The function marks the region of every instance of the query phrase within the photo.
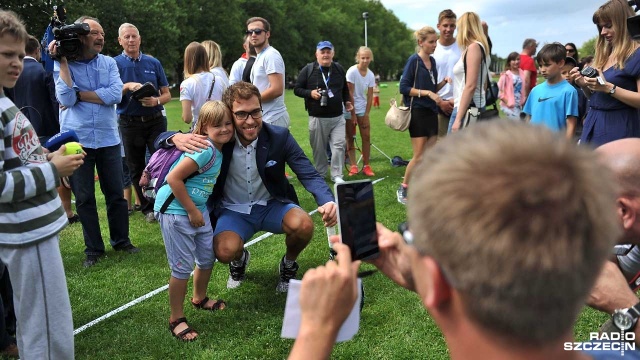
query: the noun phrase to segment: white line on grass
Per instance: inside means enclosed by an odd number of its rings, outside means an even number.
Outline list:
[[[130,302],[125,304],[90,322],[74,330],[74,336],[85,330],[114,315],[155,295],[168,289],[168,284],[167,284],[152,291],[142,296],[137,298]],[[247,247],[265,239],[274,234],[272,233],[268,232],[246,243],[243,247]],[[375,184],[385,179],[386,177],[374,180],[372,183]],[[315,209],[307,214],[312,215],[318,211]]]

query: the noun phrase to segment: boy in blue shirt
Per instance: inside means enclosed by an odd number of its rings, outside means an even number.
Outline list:
[[[567,139],[571,139],[575,131],[578,113],[578,92],[562,76],[562,69],[565,64],[566,50],[561,43],[552,43],[544,46],[539,52],[536,58],[542,75],[547,80],[533,88],[525,104],[524,111],[527,115],[527,120],[534,124],[543,125],[556,132],[564,131]]]

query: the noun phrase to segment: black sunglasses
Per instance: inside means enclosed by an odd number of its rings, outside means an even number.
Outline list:
[[[246,35],[250,35],[254,34],[257,35],[261,35],[262,32],[266,32],[265,31],[264,29],[250,29],[245,32]]]

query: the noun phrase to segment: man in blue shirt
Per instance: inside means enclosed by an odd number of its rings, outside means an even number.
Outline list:
[[[72,189],[76,197],[76,206],[84,234],[86,259],[83,266],[88,267],[95,265],[105,250],[100,229],[95,197],[94,168],[97,169],[101,189],[105,197],[110,234],[110,243],[115,250],[133,253],[140,251],[130,242],[129,235],[127,203],[123,196],[122,165],[120,149],[120,138],[117,126],[115,105],[121,102],[123,85],[114,59],[100,54],[104,45],[104,32],[97,19],[83,16],[75,23],[88,23],[91,33],[79,36],[82,46],[82,54],[76,61],[68,61],[63,55],[55,62],[54,71],[57,99],[63,107],[60,113],[61,130],[75,130],[86,154],[84,163],[71,178]],[[58,54],[54,41],[49,46],[50,54]]]
[[[128,166],[136,193],[141,205],[141,210],[145,215],[147,221],[154,223],[153,204],[145,199],[138,184],[145,166],[145,157],[147,148],[151,154],[155,151],[153,143],[157,136],[167,130],[167,123],[162,113],[163,105],[171,100],[168,84],[162,65],[156,58],[143,54],[140,50],[141,38],[137,27],[129,23],[123,23],[119,29],[118,41],[123,48],[123,52],[115,58],[121,79],[124,84],[122,90],[122,100],[117,107],[120,128]],[[131,97],[132,92],[138,90],[145,82],[150,82],[159,92],[154,95],[137,100]]]

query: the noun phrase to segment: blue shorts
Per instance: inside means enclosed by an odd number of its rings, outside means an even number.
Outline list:
[[[293,203],[284,203],[273,199],[268,202],[266,206],[258,205],[253,206],[250,214],[245,214],[224,208],[216,209],[215,214],[217,218],[217,224],[213,233],[213,237],[224,231],[231,231],[239,235],[241,239],[245,242],[252,238],[254,234],[260,231],[267,231],[276,234],[283,234],[282,222],[287,212],[294,208],[301,208]]]
[[[183,280],[189,279],[192,270],[194,262],[199,269],[207,270],[212,269],[215,259],[213,247],[213,239],[209,213],[205,210],[203,214],[205,222],[205,226],[201,227],[193,227],[189,221],[189,217],[185,215],[167,214],[162,214],[156,211],[155,215],[159,222],[165,246],[168,261],[172,277]]]

